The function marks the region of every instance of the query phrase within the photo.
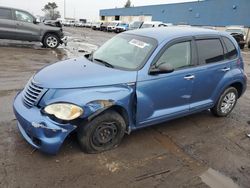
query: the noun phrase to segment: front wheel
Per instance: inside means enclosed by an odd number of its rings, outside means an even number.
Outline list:
[[[215,115],[219,117],[224,117],[230,114],[231,112],[234,108],[237,102],[238,97],[238,93],[237,89],[233,87],[230,87],[223,92],[215,106],[211,109],[211,112]]]
[[[114,111],[107,111],[93,119],[92,121],[83,126],[79,127],[78,134],[78,140],[81,147],[84,152],[91,153],[98,153],[115,148],[119,145],[125,133],[126,125],[124,120],[122,116],[118,113]]]
[[[245,45],[246,44],[240,44],[240,49],[244,49]]]
[[[57,48],[59,46],[60,42],[60,41],[57,35],[53,34],[48,34],[44,37],[43,44],[44,46],[48,48]]]

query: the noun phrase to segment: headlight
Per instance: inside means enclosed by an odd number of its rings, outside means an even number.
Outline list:
[[[55,103],[57,104],[52,104],[45,107],[44,111],[48,114],[53,115],[59,119],[64,120],[72,120],[77,118],[83,114],[83,109],[77,106],[72,104],[62,103]]]

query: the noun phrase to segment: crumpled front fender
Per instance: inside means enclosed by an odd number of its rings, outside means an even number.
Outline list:
[[[84,114],[79,118],[90,120],[102,112],[114,106],[121,108],[126,111],[129,121],[129,126],[133,125],[133,112],[135,92],[135,84],[122,84],[118,85],[99,87],[84,88],[70,89],[49,89],[45,95],[40,102],[39,105],[44,107],[50,104],[61,102],[76,104],[84,109]]]

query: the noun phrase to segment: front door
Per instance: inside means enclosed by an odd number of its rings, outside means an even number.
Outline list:
[[[162,122],[179,116],[185,114],[189,112],[189,107],[190,99],[192,95],[194,73],[193,72],[194,60],[192,54],[193,43],[192,39],[188,40],[184,39],[166,45],[161,51],[157,57],[153,64],[157,66],[161,64],[166,63],[174,68],[174,72],[170,73],[154,75],[147,75],[146,78],[138,76],[137,89],[137,126],[141,126],[141,127]]]
[[[18,10],[15,10],[14,13],[16,19],[15,23],[16,21],[17,38],[18,40],[33,41],[39,41],[40,37],[40,33],[41,33],[39,25],[34,23],[34,19],[35,19],[33,16],[26,12]]]

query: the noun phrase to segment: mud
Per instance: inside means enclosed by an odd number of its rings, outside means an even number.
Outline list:
[[[250,52],[247,48],[242,52],[245,62],[246,72],[249,78],[248,83],[248,89],[244,96],[239,100],[235,109],[228,118],[216,118],[207,111],[168,122],[135,132],[125,137],[121,145],[115,149],[101,154],[93,155],[86,154],[81,152],[76,140],[76,135],[71,135],[65,142],[57,156],[50,156],[33,149],[21,136],[17,130],[15,118],[12,111],[12,102],[17,92],[22,89],[27,81],[36,71],[45,66],[70,57],[77,57],[95,49],[116,34],[100,32],[80,28],[76,29],[66,28],[71,40],[67,47],[62,46],[56,50],[42,49],[39,43],[30,43],[2,40],[0,42],[0,173],[0,187],[42,187],[120,187],[157,187],[161,188],[172,187],[196,187],[203,188],[212,187],[215,182],[219,185],[231,185],[245,188],[250,187],[250,138],[246,136],[250,131]]]

